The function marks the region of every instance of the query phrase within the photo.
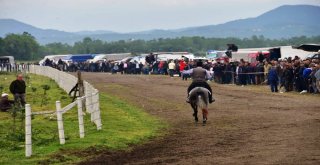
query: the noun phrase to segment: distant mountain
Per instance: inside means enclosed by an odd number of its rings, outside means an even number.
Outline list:
[[[308,36],[320,35],[320,22],[320,6],[300,5],[285,5],[272,10],[261,15],[255,18],[242,19],[228,22],[223,24],[189,28],[181,32],[180,31],[180,35],[189,36],[197,35],[201,36],[212,37],[249,37],[253,35],[263,35],[268,38],[286,38],[303,35]]]
[[[0,19],[0,36],[3,37],[7,34],[10,33],[20,33],[20,34],[26,31],[36,37],[36,38],[40,43],[59,42],[73,42],[75,38],[76,40],[77,35],[70,33],[62,31],[55,30],[49,29],[41,29],[24,23],[11,19]],[[80,40],[81,38],[82,37],[77,38]]]
[[[84,31],[74,32],[75,34],[82,35],[90,35],[105,34],[111,34],[116,32],[105,30],[97,30],[95,31]]]
[[[273,38],[277,39],[282,38],[287,38],[304,35],[307,36],[315,36],[320,35],[320,18],[319,20],[320,12],[320,6],[302,5],[285,5],[272,10],[254,18],[241,19],[228,22],[223,24],[194,27],[170,30],[161,30],[161,29],[138,32],[126,33],[118,33],[104,30],[96,31],[83,31],[74,33],[48,29],[42,29],[11,19],[0,19],[0,37],[4,37],[7,33],[22,33],[26,31],[35,36],[39,43],[43,44],[55,42],[69,43],[70,44],[81,40],[85,37],[90,37],[94,39],[99,39],[107,41],[125,40],[132,39],[142,39],[147,40],[159,38],[172,38],[184,36],[224,37],[238,37],[240,38],[263,35],[267,38]]]

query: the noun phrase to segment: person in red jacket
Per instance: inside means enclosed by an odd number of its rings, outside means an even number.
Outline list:
[[[182,73],[186,65],[186,62],[183,60],[182,59],[179,63],[179,70],[180,72],[181,73]],[[180,75],[181,78],[181,74]]]

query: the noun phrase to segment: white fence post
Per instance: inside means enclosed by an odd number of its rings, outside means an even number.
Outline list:
[[[30,157],[32,154],[32,138],[31,121],[31,109],[30,104],[26,104],[25,107],[25,155],[26,157]]]
[[[96,120],[95,122],[96,118],[96,103],[95,105],[96,101],[96,96],[95,98],[96,95],[95,90],[90,91],[92,92],[91,103],[92,104],[91,107],[91,121],[95,123],[96,125]]]
[[[65,138],[64,133],[63,120],[62,116],[61,105],[60,101],[56,101],[56,105],[57,117],[58,128],[59,136],[60,144],[65,144]]]
[[[90,85],[89,86],[89,111],[91,119],[91,122],[94,122],[94,107],[93,103],[94,103],[93,97],[95,96],[93,96],[94,92],[93,94],[94,90],[93,92]]]
[[[94,113],[95,123],[97,127],[97,130],[101,130],[102,129],[101,126],[102,128],[101,120],[99,102],[99,93],[97,89],[95,89],[95,94],[96,92],[95,96],[95,100],[94,98],[95,104]]]
[[[84,127],[83,118],[82,103],[82,99],[78,97],[77,99],[78,113],[79,128],[80,138],[83,138],[84,136]]]

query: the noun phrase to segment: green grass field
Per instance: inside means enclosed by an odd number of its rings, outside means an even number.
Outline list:
[[[112,96],[100,92],[100,104],[102,123],[102,130],[97,131],[95,125],[90,122],[90,114],[84,115],[85,125],[85,138],[81,139],[79,137],[77,111],[75,108],[63,115],[66,141],[65,145],[59,145],[56,116],[52,115],[37,115],[33,117],[32,124],[33,155],[29,158],[25,158],[24,137],[24,122],[18,117],[16,125],[16,133],[13,135],[13,120],[9,112],[0,112],[0,164],[30,164],[45,163],[56,164],[74,163],[90,157],[90,154],[81,154],[81,152],[89,149],[100,150],[125,150],[130,148],[130,145],[142,143],[153,137],[161,135],[160,131],[166,127],[166,124],[149,115],[142,110]],[[45,77],[32,74],[28,74],[26,79],[27,85],[27,94],[26,98],[27,102],[31,104],[32,111],[55,110],[55,101],[60,100],[63,107],[71,102],[71,98],[52,80]],[[8,88],[11,81],[15,80],[15,75],[0,73],[0,87],[3,86],[3,92],[9,93]],[[50,88],[45,97],[44,92],[41,86],[47,84]],[[48,101],[41,104],[43,98]],[[13,99],[12,94],[9,99]]]

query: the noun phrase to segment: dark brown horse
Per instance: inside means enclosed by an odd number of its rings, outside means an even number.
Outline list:
[[[208,112],[209,94],[210,93],[208,89],[201,87],[195,87],[195,88],[191,90],[189,94],[190,98],[190,104],[194,111],[193,115],[197,124],[198,120],[198,110],[200,109],[202,110],[203,120],[203,126],[206,124]]]

